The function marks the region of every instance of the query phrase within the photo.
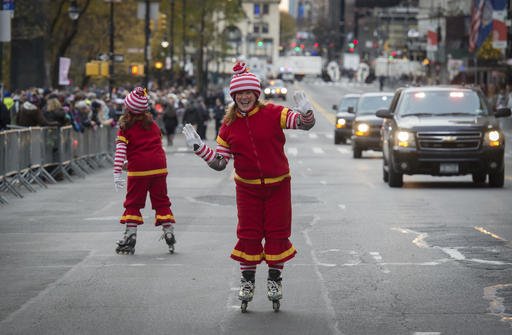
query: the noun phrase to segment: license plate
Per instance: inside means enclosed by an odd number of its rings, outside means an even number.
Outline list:
[[[440,166],[440,173],[445,174],[451,174],[458,173],[459,171],[459,165],[456,163],[441,163]]]

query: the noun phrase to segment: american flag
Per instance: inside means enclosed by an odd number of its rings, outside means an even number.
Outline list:
[[[474,0],[472,5],[472,9],[471,24],[469,38],[469,51],[474,52],[477,47],[477,42],[479,31],[481,25],[481,21],[483,9],[486,0]]]

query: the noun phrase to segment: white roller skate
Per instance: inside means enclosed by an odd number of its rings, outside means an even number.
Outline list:
[[[253,271],[242,271],[241,284],[238,297],[241,302],[241,309],[242,313],[248,312],[247,311],[248,302],[252,301],[254,296],[255,286],[255,275]]]
[[[175,249],[173,245],[177,242],[176,241],[174,234],[171,232],[164,232],[162,236],[162,239],[164,239],[168,246],[169,250],[170,253],[173,254]]]
[[[122,240],[118,240],[117,242],[117,246],[115,250],[117,254],[122,254],[126,255],[130,254],[133,255],[135,251],[136,239],[136,233],[132,233],[126,232],[125,233]]]
[[[267,295],[269,300],[272,301],[273,310],[278,313],[280,306],[280,301],[282,298],[282,280],[280,271],[272,269],[269,272],[269,276],[267,280]]]

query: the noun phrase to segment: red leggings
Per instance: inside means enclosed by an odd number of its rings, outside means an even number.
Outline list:
[[[128,177],[127,182],[127,192],[124,204],[125,210],[120,221],[122,223],[129,223],[138,225],[143,224],[143,219],[139,209],[145,208],[147,193],[149,193],[152,207],[155,211],[155,225],[158,226],[167,223],[176,223],[170,207],[171,203],[167,194],[166,173],[160,175],[137,177]]]
[[[292,209],[291,200],[290,179],[288,178],[281,182],[265,185],[252,185],[236,182],[236,196],[238,215],[237,236],[239,240],[233,250],[231,256],[234,260],[249,264],[258,264],[264,260],[270,265],[284,262],[294,257],[296,251],[289,239],[291,232]],[[261,244],[264,238],[264,246]]]

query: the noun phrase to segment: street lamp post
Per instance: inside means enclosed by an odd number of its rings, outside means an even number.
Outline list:
[[[144,87],[148,88],[149,79],[148,74],[150,66],[149,63],[149,51],[150,45],[149,47],[151,29],[150,31],[150,0],[145,0],[145,37],[144,60],[145,61],[144,68]]]

